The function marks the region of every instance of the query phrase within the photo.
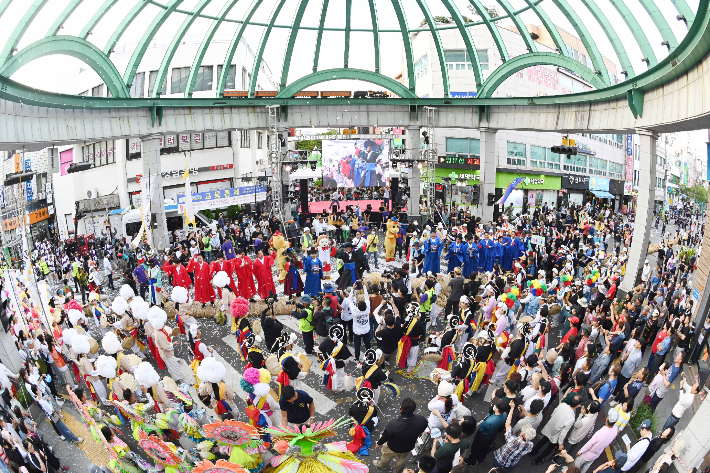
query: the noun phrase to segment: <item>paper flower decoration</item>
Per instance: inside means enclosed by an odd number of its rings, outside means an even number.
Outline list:
[[[248,473],[248,471],[237,464],[220,459],[214,464],[208,460],[204,460],[197,464],[193,470],[192,468],[192,473]]]
[[[245,316],[249,310],[249,302],[247,299],[240,297],[236,297],[230,305],[230,310],[233,317],[238,318]]]
[[[244,445],[259,437],[259,433],[256,428],[248,424],[232,420],[211,423],[203,426],[203,436],[215,439],[215,441],[222,444],[234,446],[239,445]]]
[[[148,436],[146,432],[141,429],[138,433],[139,444],[152,459],[161,464],[168,467],[177,467],[181,462],[180,458],[171,447],[171,443],[170,445],[154,435]]]

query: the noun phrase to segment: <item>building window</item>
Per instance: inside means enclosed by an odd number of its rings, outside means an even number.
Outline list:
[[[152,96],[153,89],[155,81],[156,80],[158,71],[153,71],[149,72],[149,87],[148,92],[149,96]],[[167,93],[167,83],[164,79],[162,85],[162,87],[160,93],[160,95],[166,95]]]
[[[428,55],[426,54],[414,63],[414,69],[415,79],[419,79],[427,74],[428,68]]]
[[[172,68],[171,85],[171,94],[184,93],[186,89],[187,82],[189,75],[190,67],[185,67],[181,68]]]
[[[98,167],[115,163],[116,146],[116,142],[112,140],[108,141],[105,141],[83,145],[82,150],[83,161],[92,163],[92,167]]]
[[[526,166],[527,157],[526,154],[526,145],[519,143],[507,142],[507,164],[517,166]]]
[[[562,168],[567,171],[586,174],[587,170],[587,156],[583,155],[574,155],[572,156],[567,156],[564,160]]]
[[[548,148],[530,145],[530,166],[533,167],[544,169],[560,170],[560,154],[552,153]]]
[[[263,147],[263,133],[258,131],[256,132],[257,142],[257,147],[258,149],[262,149]]]
[[[103,97],[105,96],[104,91],[104,84],[101,84],[91,89],[91,96],[96,97]]]
[[[145,73],[141,72],[136,74],[133,80],[130,91],[130,98],[140,98],[144,97]]]
[[[208,91],[212,90],[213,80],[213,66],[201,66],[198,70],[193,91]],[[185,85],[182,85],[182,79],[181,84],[183,88],[181,91],[182,93],[186,87],[187,81],[187,77],[184,78]],[[187,69],[187,74],[189,78],[189,68],[182,68],[184,74],[184,70]]]
[[[249,130],[240,130],[240,148],[250,148],[250,135]]]
[[[594,175],[603,176],[607,176],[607,161],[589,156],[589,164],[588,168],[589,170],[589,174]]]
[[[236,65],[231,65],[228,72],[227,77],[225,84],[225,90],[235,90],[236,88],[235,82],[236,72]],[[217,68],[217,78],[221,77],[223,66],[219,65]]]
[[[456,138],[446,138],[446,155],[448,163],[464,164],[468,164],[472,166],[480,165],[480,139]],[[455,162],[451,160],[455,158]]]

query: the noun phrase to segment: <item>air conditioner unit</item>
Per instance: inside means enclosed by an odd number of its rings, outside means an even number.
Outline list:
[[[95,199],[99,197],[98,190],[99,189],[91,189],[87,191],[87,198],[90,199]]]

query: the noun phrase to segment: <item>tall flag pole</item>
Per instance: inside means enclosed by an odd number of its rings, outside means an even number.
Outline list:
[[[187,160],[186,161],[186,165],[184,173],[182,178],[185,182],[185,198],[184,209],[185,221],[186,225],[192,224],[194,228],[195,224],[196,226],[191,194],[190,175]]]

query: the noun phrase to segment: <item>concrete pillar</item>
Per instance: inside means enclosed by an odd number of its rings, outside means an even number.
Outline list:
[[[231,136],[231,147],[233,155],[233,175],[235,179],[234,187],[239,187],[241,182],[237,179],[241,177],[242,173],[247,173],[251,171],[251,169],[246,169],[242,170],[240,164],[239,158],[240,144],[240,134],[238,129],[234,131],[230,132]]]
[[[421,171],[414,162],[410,169],[408,182],[409,206],[407,212],[411,220],[422,223],[422,220],[419,208],[419,202],[421,195],[422,186],[421,177]],[[420,138],[420,127],[409,127],[407,130],[407,147],[409,150],[409,159],[421,159]]]
[[[635,287],[640,279],[641,274],[647,254],[651,229],[653,222],[653,213],[655,197],[656,173],[656,165],[657,161],[656,150],[657,134],[646,130],[637,130],[640,140],[639,183],[638,188],[637,205],[635,213],[634,227],[626,272],[620,287],[623,292],[628,293]]]
[[[481,202],[478,207],[476,215],[481,217],[482,222],[486,223],[493,220],[494,207],[488,205],[488,194],[495,194],[496,166],[496,130],[492,130],[485,128],[480,128],[480,188]]]
[[[169,245],[169,239],[167,231],[167,226],[165,210],[162,177],[161,173],[160,146],[160,136],[155,135],[145,137],[141,137],[141,146],[142,168],[143,179],[147,179],[150,176],[152,190],[151,211],[156,217],[156,225],[152,230],[152,246],[158,250],[162,250]]]

